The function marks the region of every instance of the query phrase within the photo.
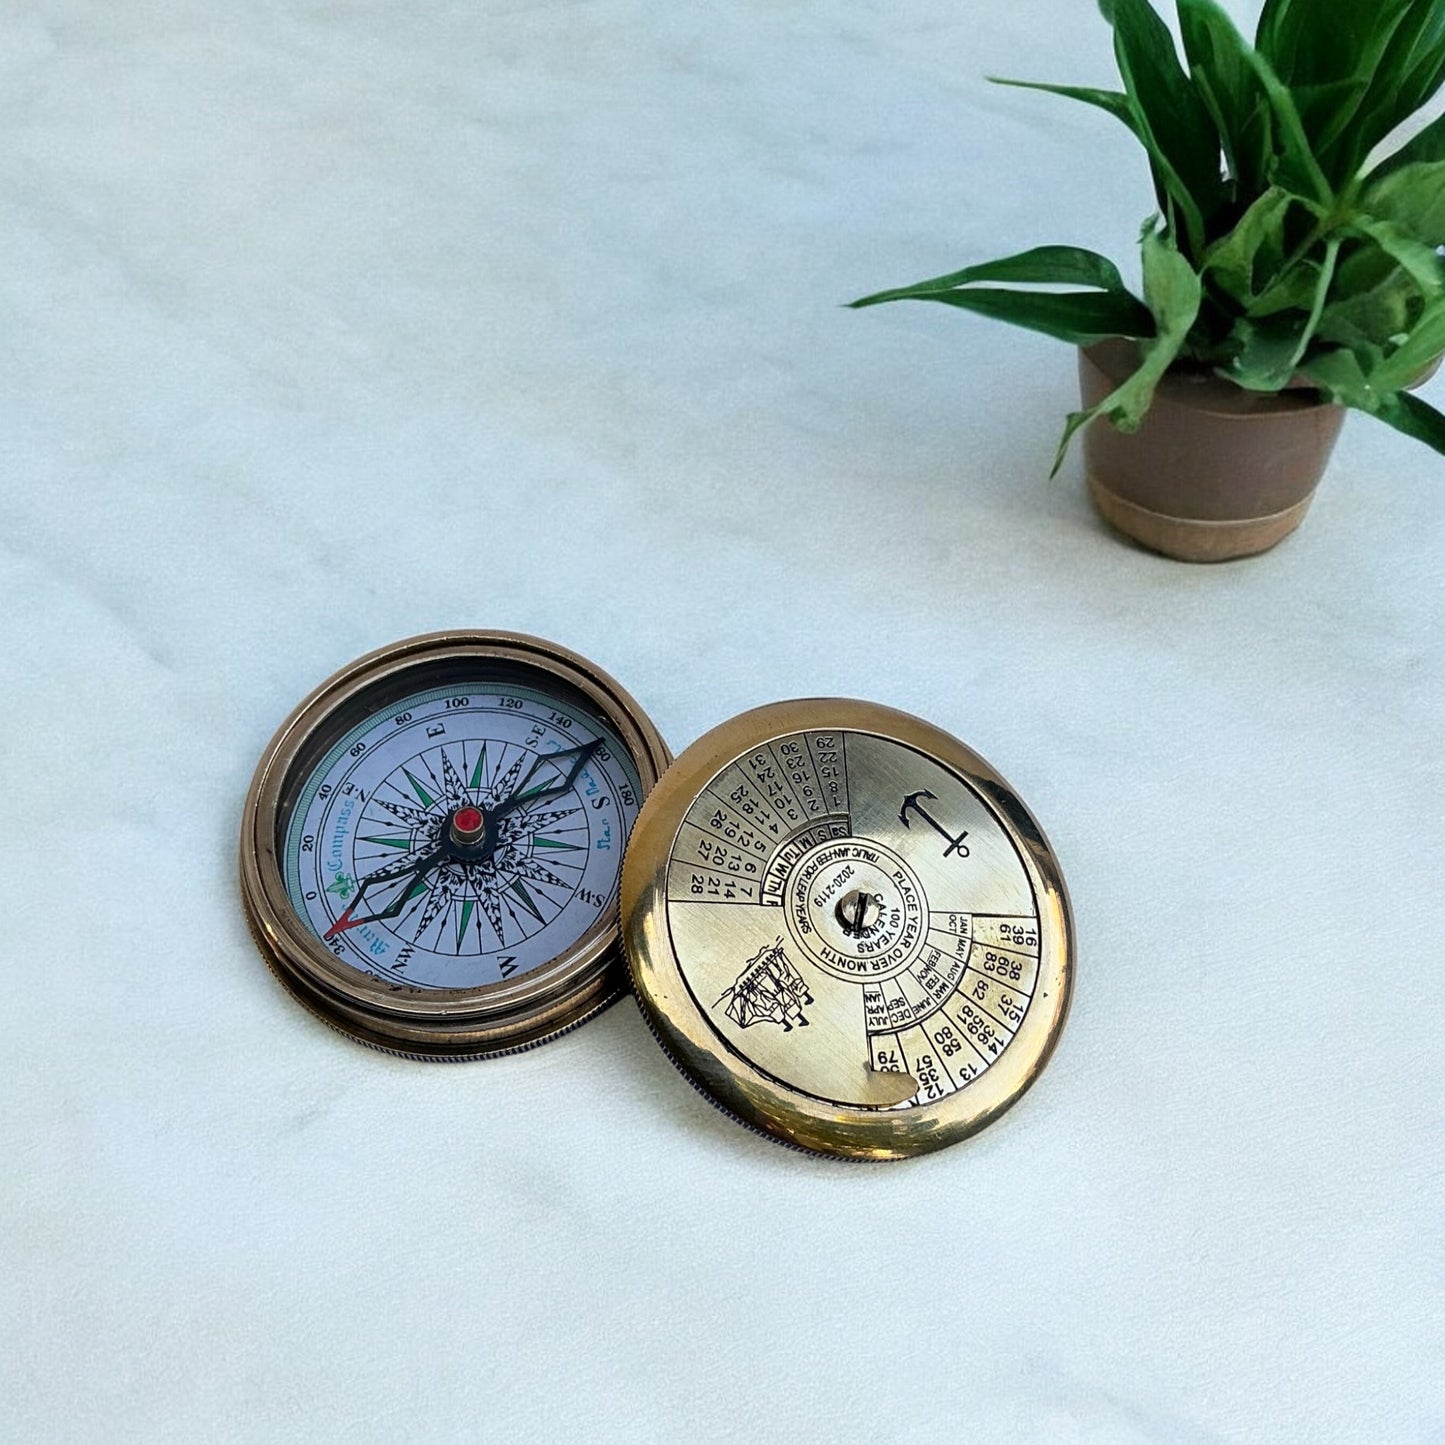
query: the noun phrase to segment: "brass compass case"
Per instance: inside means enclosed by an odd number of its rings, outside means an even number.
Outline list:
[[[513,1052],[544,1042],[595,1015],[627,990],[615,899],[629,808],[635,810],[669,762],[667,748],[646,715],[615,679],[575,653],[540,639],[494,631],[447,631],[413,638],[369,653],[326,680],[284,722],[259,761],[243,810],[239,883],[249,926],[268,964],[292,994],[328,1024],[373,1047],[416,1058],[467,1059]],[[309,888],[301,869],[331,836],[304,830],[345,792],[346,851]],[[387,779],[353,790],[349,768],[391,751],[399,760]],[[555,839],[521,825],[570,813],[582,819],[555,825]],[[367,808],[391,826],[360,836]],[[498,903],[499,873],[514,890]],[[417,978],[416,966],[431,960],[433,977]]]
[[[739,716],[708,733],[679,756],[647,801],[633,831],[621,881],[623,930],[637,998],[654,1032],[683,1073],[727,1113],[788,1145],[858,1159],[894,1159],[946,1146],[980,1130],[1016,1101],[1043,1069],[1063,1027],[1073,982],[1073,927],[1067,895],[1054,854],[1034,819],[999,773],[963,743],[914,716],[849,699],[776,703]]]

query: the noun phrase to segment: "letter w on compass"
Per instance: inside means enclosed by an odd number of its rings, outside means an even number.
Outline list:
[[[749,960],[735,982],[717,1001],[715,1007],[727,1001],[726,1015],[744,1029],[762,1021],[781,1024],[785,1031],[791,1031],[795,1022],[805,1027],[809,1024],[802,1007],[812,1004],[813,998],[804,980],[785,955],[782,938],[778,938],[774,944],[766,946]]]
[[[918,802],[920,798],[936,801],[936,795],[927,789],[917,791],[906,796],[900,809],[899,820],[906,827],[911,827],[910,812],[916,813],[934,828],[948,843],[943,856],[956,853],[961,857],[969,857],[970,851],[963,841],[968,835],[968,829],[961,830],[955,838]]]

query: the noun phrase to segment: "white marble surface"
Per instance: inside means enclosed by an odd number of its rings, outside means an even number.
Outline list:
[[[0,741],[6,799],[0,1137],[0,1438],[8,1440],[1413,1440],[1445,1438],[1445,1010],[1441,726],[1445,702],[1445,464],[1418,446],[1354,418],[1305,530],[1267,559],[1199,571],[1127,549],[1090,516],[1076,458],[1055,485],[1043,480],[1073,384],[1064,348],[937,309],[839,310],[850,296],[1049,239],[1126,253],[1149,201],[1141,162],[1107,118],[981,82],[984,71],[1108,83],[1107,35],[1083,0],[768,3],[298,0],[10,0],[0,8]],[[1072,887],[1082,948],[1075,1012],[1039,1087],[994,1130],[940,1156],[876,1170],[809,1161],[739,1131],[675,1077],[628,1002],[556,1045],[497,1064],[426,1068],[361,1050],[316,1024],[274,985],[246,936],[233,877],[239,807],[254,761],[277,721],[325,673],[375,644],[449,624],[528,629],[590,654],[632,688],[676,747],[740,708],[787,695],[860,694],[922,713],[972,742],[1013,780],[1051,833]]]

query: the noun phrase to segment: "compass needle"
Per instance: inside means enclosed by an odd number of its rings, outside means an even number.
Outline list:
[[[570,790],[594,753],[601,747],[601,739],[583,745],[549,754],[534,760],[530,769],[512,794],[494,808],[494,815],[501,816],[528,805],[563,795]],[[540,774],[542,780],[534,782]],[[553,774],[549,781],[548,772]]]
[[[617,896],[624,847],[643,798],[667,762],[666,748],[636,704],[597,667],[549,643],[504,633],[449,633],[409,640],[362,659],[329,680],[304,702],[262,759],[248,802],[242,861],[243,895],[258,940],[281,981],[321,1017],[366,1043],[420,1057],[480,1057],[530,1046],[574,1025],[617,998],[626,987],[616,911],[603,905]]]
[[[399,915],[417,892],[425,873],[440,861],[443,855],[439,849],[415,863],[408,861],[401,865],[381,868],[363,878],[351,903],[322,937],[327,940],[349,929],[393,918]],[[359,906],[368,893],[388,894],[390,901],[380,908],[368,913],[357,913]],[[372,898],[373,908],[377,900]]]

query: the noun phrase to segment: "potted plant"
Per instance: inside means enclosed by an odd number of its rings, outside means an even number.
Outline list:
[[[1445,82],[1445,4],[1432,0],[1266,0],[1252,46],[1214,0],[1176,0],[1183,61],[1167,24],[1146,0],[1099,0],[1113,34],[1121,91],[1003,80],[1098,106],[1125,124],[1147,152],[1158,208],[1142,233],[1142,297],[1129,292],[1111,260],[1076,246],[1047,246],[855,301],[858,307],[905,299],[941,302],[1049,334],[1079,347],[1083,408],[1068,418],[1053,471],[1082,427],[1091,495],[1108,521],[1156,550],[1198,561],[1262,552],[1300,524],[1348,407],[1366,412],[1445,453],[1445,417],[1410,392],[1445,350],[1445,116],[1390,151],[1389,144]]]

